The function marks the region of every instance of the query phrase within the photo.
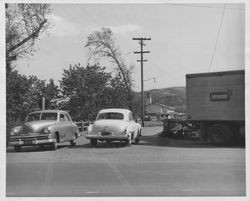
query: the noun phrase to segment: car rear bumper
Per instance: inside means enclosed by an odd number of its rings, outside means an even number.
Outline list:
[[[104,140],[112,140],[116,141],[114,140],[121,141],[127,140],[129,139],[129,135],[116,136],[110,135],[106,136],[98,135],[87,135],[85,136],[87,139],[91,139]]]

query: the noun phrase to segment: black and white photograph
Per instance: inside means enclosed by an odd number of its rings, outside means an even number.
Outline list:
[[[1,160],[1,199],[6,200],[47,199],[51,200],[96,199],[137,199],[156,200],[201,199],[212,200],[226,199],[233,200],[247,200],[249,191],[248,141],[248,96],[249,34],[247,25],[249,14],[248,1],[159,1],[82,1],[78,0],[64,1],[24,1],[4,0],[0,3],[1,79]]]

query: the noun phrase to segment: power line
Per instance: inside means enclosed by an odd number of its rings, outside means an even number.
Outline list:
[[[181,4],[169,3],[171,4],[166,4],[164,5],[181,6],[191,7],[202,8],[207,8],[216,9],[220,9],[224,7],[220,6],[222,7],[218,6],[212,6],[197,4]],[[246,9],[242,8],[232,8],[228,7],[224,9],[231,10],[239,10],[243,11]]]
[[[226,5],[224,3],[224,8],[222,14],[220,22],[220,25],[218,30],[216,39],[215,44],[212,55],[209,66],[208,71],[209,72],[212,66],[212,65],[214,58],[217,47],[218,42],[221,29],[223,21],[225,10]]]

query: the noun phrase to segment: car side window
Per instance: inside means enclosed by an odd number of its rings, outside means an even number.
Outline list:
[[[65,115],[64,114],[60,114],[60,122],[65,122]]]
[[[70,122],[70,118],[69,117],[65,112],[64,117],[65,115],[65,120],[66,122]]]

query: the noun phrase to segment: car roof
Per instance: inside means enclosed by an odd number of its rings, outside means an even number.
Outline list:
[[[103,109],[99,111],[99,113],[110,112],[114,112],[117,113],[115,112],[120,113],[127,113],[132,112],[128,109],[116,108],[110,108],[108,109]]]
[[[42,113],[40,112],[47,113],[54,112],[55,113],[64,112],[68,113],[66,111],[60,110],[42,110],[38,111],[35,111],[30,113],[30,114],[33,113]]]

